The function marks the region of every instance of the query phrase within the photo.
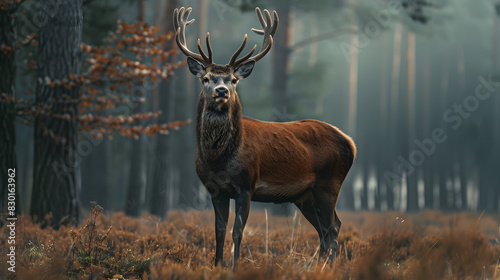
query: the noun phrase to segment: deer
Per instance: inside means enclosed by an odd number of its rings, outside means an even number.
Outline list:
[[[174,9],[175,40],[179,48],[187,57],[188,70],[200,80],[202,88],[197,101],[196,131],[196,173],[210,195],[215,215],[215,266],[223,264],[223,252],[230,207],[230,198],[235,200],[235,219],[232,235],[234,247],[233,268],[236,268],[240,254],[240,246],[249,213],[251,201],[279,203],[294,203],[318,233],[320,241],[320,255],[334,261],[341,223],[336,210],[336,205],[342,185],[354,161],[356,154],[356,147],[352,139],[336,127],[317,120],[304,120],[288,122],[270,122],[256,120],[242,115],[242,108],[236,88],[240,80],[247,78],[251,74],[256,62],[263,58],[271,49],[279,21],[277,12],[273,11],[273,18],[267,9],[263,15],[258,7],[255,11],[263,29],[250,29],[255,33],[264,37],[260,51],[254,55],[257,44],[245,55],[238,59],[247,42],[247,34],[226,65],[214,64],[208,32],[206,36],[207,53],[202,49],[199,38],[197,44],[199,53],[189,50],[186,41],[185,30],[195,19],[188,20],[192,8]]]

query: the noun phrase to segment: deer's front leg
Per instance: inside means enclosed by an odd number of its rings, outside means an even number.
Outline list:
[[[235,270],[239,258],[240,250],[240,245],[242,238],[244,228],[249,214],[251,197],[250,193],[246,192],[242,192],[235,200],[235,221],[233,231],[234,253],[234,262],[233,267]]]
[[[216,248],[215,265],[216,267],[219,263],[223,265],[223,251],[225,239],[227,223],[229,214],[229,197],[220,194],[212,198],[213,205],[215,214],[215,222],[216,244]]]

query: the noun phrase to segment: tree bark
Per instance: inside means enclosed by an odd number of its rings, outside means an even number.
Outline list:
[[[145,202],[146,187],[147,181],[146,175],[145,148],[145,135],[140,135],[138,139],[132,142],[130,162],[129,178],[129,182],[126,201],[125,210],[126,214],[130,216],[137,217],[141,214],[143,206]],[[133,114],[142,112],[142,105],[137,104],[133,111]],[[138,125],[142,125],[141,121]]]
[[[274,38],[272,62],[272,101],[273,111],[276,110],[280,113],[286,111],[287,101],[287,94],[288,76],[290,57],[291,26],[292,26],[290,19],[290,3],[283,1],[276,1],[276,9],[280,14],[279,31],[275,34]],[[280,117],[273,114],[272,119],[276,121],[287,121],[278,118]]]
[[[414,147],[413,143],[416,137],[416,80],[416,38],[415,33],[409,31],[408,36],[407,55],[408,79],[407,83],[408,89],[407,105],[408,121],[407,148],[405,151],[407,155],[412,151]],[[407,212],[413,212],[417,211],[419,207],[418,202],[418,176],[416,171],[407,178]],[[415,165],[415,169],[422,168]]]
[[[354,138],[356,135],[357,104],[358,88],[358,65],[359,55],[357,50],[359,43],[358,44],[359,36],[356,34],[351,35],[350,44],[352,51],[350,51],[349,70],[349,105],[348,132],[350,136]]]
[[[125,213],[130,216],[136,217],[140,215],[145,201],[147,181],[146,170],[145,139],[145,135],[139,135],[138,139],[132,142],[130,161],[129,182],[125,207]],[[146,4],[145,0],[138,0],[138,21],[143,21],[145,18]],[[139,100],[135,101],[135,106],[132,111],[132,114],[142,113],[144,106]],[[140,122],[136,125],[143,125],[143,122]],[[135,92],[130,93],[133,95],[138,94]]]
[[[178,207],[184,210],[192,209],[193,207],[200,208],[200,204],[195,201],[208,199],[208,197],[200,197],[200,188],[204,188],[201,183],[195,171],[196,145],[195,143],[196,139],[195,131],[194,127],[186,128],[186,131],[188,139],[184,144],[192,150],[187,151],[187,158],[190,159],[190,177],[180,179],[187,183],[180,186],[178,192],[171,191],[172,194],[178,193]],[[188,111],[194,113],[197,105],[197,99],[201,90],[201,84],[198,78],[192,75],[187,68],[180,70],[185,72],[180,76],[185,78],[185,92],[187,93]],[[208,17],[209,4],[209,0],[200,0],[199,3],[198,13],[196,19],[198,30],[197,38],[204,38],[207,31],[209,16]],[[177,89],[182,90],[183,86],[178,86]]]
[[[453,202],[453,196],[449,192],[449,186],[448,182],[452,175],[452,171],[450,165],[445,159],[451,158],[450,153],[449,145],[444,145],[442,151],[438,151],[442,153],[439,159],[438,158],[437,168],[435,172],[439,173],[439,208],[444,211],[448,211],[452,208]],[[449,91],[450,71],[450,60],[451,58],[449,52],[445,53],[445,54],[441,79],[441,92],[440,109],[442,113],[449,104],[448,98],[450,90]]]
[[[94,146],[90,155],[84,158],[81,171],[82,177],[82,187],[81,200],[83,208],[90,208],[89,201],[95,201],[105,209],[108,210],[114,209],[114,200],[116,200],[116,195],[114,195],[117,190],[122,190],[122,188],[115,188],[113,185],[114,179],[113,177],[111,161],[112,157],[112,140],[104,139]],[[104,116],[110,116],[105,111]]]
[[[487,196],[492,197],[488,201],[486,208],[493,213],[500,214],[500,188],[497,177],[498,167],[498,159],[500,156],[500,148],[498,144],[500,141],[500,113],[498,109],[500,105],[500,99],[497,95],[494,101],[494,112],[492,125],[493,143],[494,143],[488,161],[488,166],[486,171],[487,175],[484,179],[482,177],[484,188],[489,188]],[[493,49],[493,56],[494,60],[493,69],[493,76],[495,81],[500,81],[500,3],[495,3],[495,23]]]
[[[469,149],[465,149],[461,154],[454,154],[458,157],[456,161],[457,167],[456,165],[457,171],[454,175],[454,181],[457,177],[458,179],[460,190],[459,188],[458,198],[461,205],[457,205],[458,210],[467,210],[467,181],[469,177],[473,176],[472,171],[472,167],[476,165],[475,160],[472,153],[469,152]],[[460,96],[465,99],[467,97],[466,72],[466,67],[465,56],[463,48],[460,44],[457,47],[457,54],[458,84],[459,88],[458,91]],[[459,131],[460,135],[459,138],[456,140],[457,146],[456,150],[462,149],[460,139],[467,139],[468,135],[467,129],[462,129]]]
[[[397,150],[398,134],[398,128],[397,130],[398,123],[399,91],[401,64],[401,55],[402,33],[402,27],[401,23],[396,23],[394,34],[393,49],[393,59],[390,95],[390,109],[389,140],[389,144],[392,150],[389,159],[397,159],[398,153],[401,151]],[[400,187],[400,183],[389,184],[388,182],[386,197],[387,195],[387,206],[389,210],[396,210],[395,200],[396,190]]]
[[[169,177],[170,171],[168,159],[169,155],[169,142],[171,142],[170,136],[166,135],[157,135],[154,157],[152,184],[152,194],[149,206],[149,211],[154,215],[165,217],[168,209],[172,207],[168,202],[168,197]],[[161,123],[172,122],[171,114],[172,94],[172,81],[161,81],[158,100],[159,109],[163,111],[157,120]],[[164,33],[174,31],[172,18],[167,16],[164,23],[163,22]],[[171,13],[177,5],[177,0],[168,0],[166,7],[166,13]],[[166,51],[174,48],[175,46],[174,40],[168,40],[164,47]],[[174,61],[172,56],[170,56],[166,63]]]
[[[355,139],[356,133],[357,106],[358,84],[358,69],[359,71],[358,62],[358,41],[359,37],[356,33],[350,36],[349,65],[349,90],[348,113],[348,135]],[[343,200],[342,204],[343,208],[350,210],[355,210],[355,197],[354,182],[356,182],[357,176],[361,176],[363,179],[363,169],[359,172],[351,172],[351,176],[348,176],[345,184],[347,187],[342,190],[343,196]],[[359,193],[363,193],[366,190],[363,190]],[[366,185],[362,186],[366,188]],[[367,169],[365,165],[365,170]]]
[[[272,112],[271,120],[281,122],[291,120],[283,119],[282,113],[288,112],[287,109],[287,102],[288,80],[290,67],[291,41],[293,23],[291,17],[290,3],[286,1],[280,0],[276,2],[276,9],[279,13],[279,29],[273,38],[272,69],[272,83],[271,87],[272,91]],[[287,204],[281,205],[273,205],[269,207],[272,214],[278,216],[288,216],[292,214],[291,207]]]
[[[6,101],[0,103],[0,125],[2,133],[0,133],[0,213],[7,213],[8,184],[7,169],[16,169],[17,165],[17,159],[15,149],[16,142],[14,121],[16,116],[16,107],[14,102]],[[0,10],[0,26],[3,26],[0,30],[0,46],[4,45],[12,50],[0,51],[0,84],[0,100],[3,99],[1,95],[5,94],[9,97],[14,97],[15,93],[14,85],[16,72],[15,57],[15,48],[16,34],[14,26],[15,17],[11,17],[17,8],[14,7],[8,10]],[[18,213],[21,208],[18,189],[16,187],[16,210]],[[16,179],[15,185],[18,186]]]
[[[51,86],[49,82],[78,75],[79,67],[83,16],[82,12],[82,0],[60,1],[55,5],[50,1],[39,1],[40,8],[38,18],[41,23],[39,30],[39,43],[38,64],[39,70],[36,94],[36,102],[44,110],[35,120],[35,132],[34,181],[30,213],[40,221],[49,222],[54,228],[58,228],[61,224],[70,223],[77,224],[79,217],[80,172],[79,166],[84,147],[77,147],[77,138],[78,130],[76,117],[78,113],[78,105],[75,101],[79,95],[79,87],[76,86],[70,89],[66,89],[62,86]],[[45,215],[52,213],[50,221],[44,221]],[[64,119],[55,118],[53,114],[68,116]]]
[[[146,0],[138,0],[138,21],[145,21],[146,15]]]
[[[384,211],[387,210],[387,188],[389,187],[384,177],[384,172],[389,171],[391,166],[387,161],[387,156],[389,153],[389,149],[387,144],[388,132],[388,124],[389,120],[388,116],[389,100],[389,67],[388,62],[390,61],[389,56],[390,50],[388,41],[385,40],[381,43],[384,44],[380,51],[380,64],[381,69],[379,78],[380,80],[380,96],[379,105],[380,117],[379,121],[380,125],[380,132],[378,136],[378,153],[376,161],[377,187],[375,202],[375,209]]]
[[[423,108],[422,115],[422,119],[423,123],[422,128],[422,135],[430,134],[431,130],[431,117],[433,105],[431,101],[431,68],[430,49],[427,45],[424,50],[423,69],[423,74],[422,72],[423,80],[423,85],[422,94],[423,94],[421,107]],[[424,194],[424,205],[426,209],[431,209],[435,206],[434,199],[434,193],[433,170],[435,166],[436,156],[431,155],[430,161],[423,166]]]

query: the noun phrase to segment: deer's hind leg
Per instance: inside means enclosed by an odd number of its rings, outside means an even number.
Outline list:
[[[324,255],[328,249],[329,245],[329,241],[326,239],[328,235],[327,228],[324,227],[321,222],[321,218],[318,210],[315,204],[315,200],[305,200],[307,201],[295,202],[295,203],[304,216],[309,222],[315,228],[318,233],[320,241],[320,255]]]
[[[321,190],[319,190],[314,193],[315,201],[316,208],[319,213],[320,221],[321,226],[326,233],[324,239],[325,244],[326,242],[326,248],[323,256],[327,257],[331,260],[334,260],[335,256],[335,252],[337,248],[338,244],[338,238],[341,225],[341,221],[337,214],[336,209],[335,210],[338,194],[338,192],[334,193],[327,193]]]

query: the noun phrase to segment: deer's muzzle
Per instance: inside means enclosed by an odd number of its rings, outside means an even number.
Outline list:
[[[227,101],[229,97],[229,91],[226,87],[222,86],[215,88],[212,95],[216,102],[224,103],[227,102]]]

